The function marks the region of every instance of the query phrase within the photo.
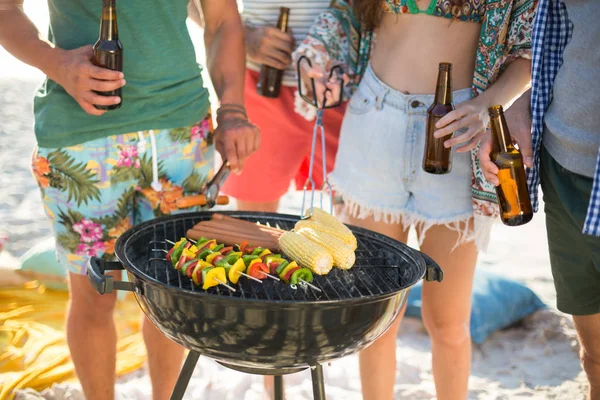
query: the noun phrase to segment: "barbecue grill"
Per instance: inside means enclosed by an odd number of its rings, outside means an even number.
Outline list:
[[[429,257],[389,237],[357,227],[350,227],[358,241],[355,267],[346,271],[335,269],[325,276],[315,276],[313,283],[319,290],[304,285],[293,288],[281,282],[266,280],[261,283],[242,278],[232,291],[220,285],[205,291],[194,285],[190,279],[179,274],[165,258],[165,250],[171,247],[167,241],[176,241],[197,223],[212,218],[212,212],[198,212],[168,216],[147,222],[130,229],[117,240],[115,248],[118,263],[92,257],[86,273],[96,292],[103,294],[118,290],[132,291],[145,314],[166,336],[190,350],[171,399],[182,399],[198,357],[202,355],[213,359],[225,366],[242,372],[276,376],[276,399],[282,399],[282,375],[311,368],[315,400],[325,400],[322,364],[355,353],[369,345],[386,331],[402,309],[409,289],[421,279],[442,281],[442,271]],[[231,216],[292,230],[299,217],[290,215],[246,212],[226,212]],[[116,281],[104,271],[124,269],[128,272],[129,282]]]

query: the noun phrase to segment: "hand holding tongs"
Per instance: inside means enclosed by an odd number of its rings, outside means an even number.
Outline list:
[[[327,100],[326,96],[327,92],[332,92],[328,88],[324,91],[322,106],[321,108],[316,97],[316,88],[314,78],[310,78],[313,94],[312,98],[303,93],[303,87],[301,75],[302,71],[301,62],[306,61],[311,68],[312,66],[310,59],[305,56],[301,56],[298,60],[297,67],[298,90],[302,99],[316,108],[316,120],[313,132],[308,178],[303,187],[303,194],[301,214],[301,218],[309,218],[312,214],[312,209],[314,202],[315,183],[313,177],[313,170],[317,133],[320,127],[321,134],[323,173],[323,182],[320,195],[320,205],[323,209],[323,190],[328,189],[331,203],[330,208],[330,213],[333,214],[333,191],[331,186],[327,179],[325,137],[325,131],[323,123],[323,115],[325,109],[337,107],[341,105],[343,98],[343,69],[338,65],[333,67],[329,75],[330,80],[336,72],[340,75],[340,92],[339,99],[331,105],[326,105]],[[310,214],[305,215],[305,207],[306,193],[309,183],[311,187]]]
[[[219,205],[225,205],[229,204],[229,200],[228,196],[219,196],[220,189],[227,178],[231,171],[229,163],[225,159],[222,165],[211,181],[207,183],[202,187],[201,192],[203,194],[183,197],[176,200],[176,204],[178,208],[187,208],[197,206],[206,206],[207,208],[211,208],[218,204]]]

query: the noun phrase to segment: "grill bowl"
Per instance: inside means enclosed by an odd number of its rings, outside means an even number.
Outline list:
[[[105,269],[126,268],[131,284],[114,284],[115,288],[133,290],[140,306],[149,319],[169,338],[187,348],[238,370],[265,374],[273,370],[288,373],[353,354],[369,345],[386,331],[404,306],[408,290],[420,280],[433,266],[427,257],[405,245],[386,236],[357,227],[350,226],[358,240],[357,259],[355,267],[347,271],[334,270],[328,276],[316,276],[313,282],[322,292],[307,288],[290,289],[285,283],[266,280],[261,284],[241,278],[235,293],[221,286],[203,291],[173,269],[164,259],[165,239],[176,241],[198,222],[212,218],[211,211],[170,216],[150,221],[130,229],[117,240],[115,251],[120,265],[106,268],[107,264],[95,259],[88,270],[90,280],[100,293],[108,291],[103,273]],[[246,212],[226,212],[226,214],[242,219],[277,225],[284,229],[291,229],[299,217],[290,215]]]

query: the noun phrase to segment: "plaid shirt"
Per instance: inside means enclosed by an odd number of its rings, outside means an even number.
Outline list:
[[[538,195],[538,188],[540,180],[539,169],[540,162],[539,155],[542,143],[543,124],[545,113],[552,100],[552,90],[556,75],[563,62],[563,52],[572,35],[573,25],[568,18],[566,7],[561,0],[539,0],[532,36],[532,94],[531,98],[533,147],[534,167],[528,170],[528,183],[533,207],[536,212],[539,206]],[[584,234],[600,236],[600,148],[599,152],[592,191],[583,230]]]

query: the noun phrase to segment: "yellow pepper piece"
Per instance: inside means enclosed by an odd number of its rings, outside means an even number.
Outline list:
[[[250,262],[248,266],[249,269],[253,264],[260,263],[263,261],[259,258],[258,258],[256,259],[255,259],[251,261]]]
[[[209,249],[213,250],[217,245],[216,240],[213,240],[211,244],[209,245]]]
[[[229,281],[233,284],[237,284],[237,283],[241,276],[240,272],[245,272],[246,268],[242,258],[239,258],[229,270],[228,277],[229,277]]]
[[[195,258],[196,254],[197,253],[193,252],[189,249],[184,249],[182,253],[182,256],[186,256],[188,259],[192,259]]]
[[[223,267],[218,267],[208,271],[205,279],[203,283],[203,289],[206,290],[211,287],[218,286],[220,282],[227,283],[226,272]]]
[[[198,248],[194,245],[193,245],[188,249],[195,254],[199,253],[198,252]]]
[[[206,262],[202,260],[199,260],[196,266],[192,275],[192,279],[195,284],[197,285],[199,284],[198,277],[199,279],[198,274],[202,275],[201,274],[201,271],[205,268],[212,267],[212,264]]]
[[[271,254],[272,254],[270,250],[269,249],[265,249],[262,253],[260,253],[259,257],[261,257],[261,259],[264,255]]]
[[[285,276],[288,271],[293,268],[298,267],[298,265],[294,260],[287,265],[281,273],[280,276],[281,277]]]
[[[229,252],[227,255],[227,257],[234,255],[235,255],[241,258],[243,254],[242,252]]]
[[[216,252],[209,254],[206,258],[206,262],[210,263],[211,265],[213,260],[216,256],[221,255],[222,254],[218,252]]]

